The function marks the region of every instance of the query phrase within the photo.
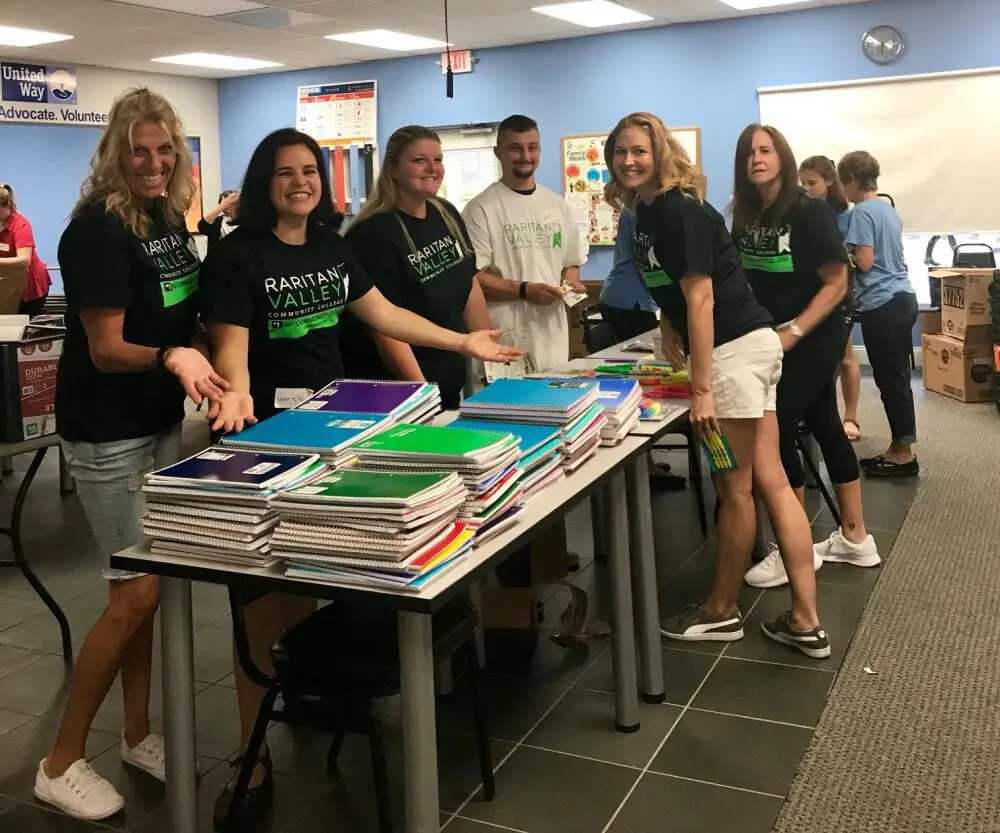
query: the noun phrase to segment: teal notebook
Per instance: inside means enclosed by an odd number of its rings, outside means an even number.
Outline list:
[[[569,411],[583,399],[592,394],[599,387],[595,381],[540,379],[519,379],[498,379],[483,390],[464,400],[460,409],[463,413],[469,411],[480,412],[495,408],[498,412],[517,409],[555,411],[563,412]]]
[[[355,445],[354,449],[362,455],[366,452],[376,453],[380,455],[395,454],[430,457],[437,459],[444,457],[468,457],[497,456],[517,443],[516,438],[509,433],[489,432],[438,426],[418,425],[398,425],[381,432]]]

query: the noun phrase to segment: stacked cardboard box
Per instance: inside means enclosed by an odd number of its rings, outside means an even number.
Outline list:
[[[941,281],[941,333],[924,332],[922,336],[924,385],[926,389],[937,392],[963,402],[984,402],[992,400],[991,370],[993,362],[993,350],[988,289],[996,270],[969,268],[935,269],[930,276]]]

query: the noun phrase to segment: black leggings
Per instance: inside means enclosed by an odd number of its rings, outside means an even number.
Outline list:
[[[856,481],[860,476],[857,458],[841,422],[836,393],[836,374],[846,343],[846,323],[841,313],[834,313],[783,357],[782,376],[777,387],[777,417],[780,435],[780,450],[783,466],[792,488],[805,486],[805,474],[796,443],[800,425],[803,421],[821,449],[832,483],[839,485]]]
[[[879,390],[889,424],[893,442],[910,445],[916,441],[915,411],[911,380],[912,331],[917,319],[918,307],[916,296],[912,293],[897,293],[889,302],[875,309],[859,313],[863,336],[875,382]]]
[[[657,321],[655,313],[644,311],[637,307],[632,309],[625,309],[613,307],[601,302],[600,307],[602,319],[608,323],[616,340],[620,342],[635,338],[657,328]]]

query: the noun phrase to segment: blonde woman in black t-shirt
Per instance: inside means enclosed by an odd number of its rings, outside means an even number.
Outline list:
[[[662,622],[663,635],[681,641],[736,641],[745,635],[738,600],[744,571],[752,549],[756,527],[753,487],[757,487],[767,507],[792,576],[792,610],[762,629],[767,637],[791,644],[813,659],[830,656],[829,640],[818,619],[811,535],[808,520],[784,476],[779,455],[775,395],[781,372],[781,347],[769,315],[753,297],[737,250],[720,214],[705,199],[705,180],[663,122],[651,113],[634,113],[621,120],[608,137],[604,151],[611,178],[605,198],[615,209],[634,208],[638,219],[633,238],[636,263],[660,309],[664,352],[674,366],[689,364],[692,386],[690,420],[696,432],[704,437],[721,430],[730,444],[739,468],[712,475],[721,503],[717,526],[716,571],[712,591],[701,604],[693,604]]]
[[[392,302],[446,328],[461,332],[493,328],[484,295],[477,279],[476,259],[463,220],[453,205],[436,196],[444,177],[443,155],[439,136],[433,131],[415,124],[396,130],[387,142],[385,156],[373,194],[344,236],[358,260],[379,290]],[[346,375],[358,378],[394,378],[438,383],[445,409],[457,409],[466,379],[466,361],[454,352],[413,346],[373,331],[348,312],[344,317],[344,337],[351,345],[344,353]]]
[[[141,478],[148,470],[177,461],[185,394],[199,404],[204,397],[219,400],[227,385],[209,365],[206,346],[190,347],[198,335],[198,258],[183,218],[194,190],[191,160],[180,120],[168,101],[144,88],[125,93],[113,106],[81,198],[60,241],[58,253],[68,305],[66,338],[58,372],[56,414],[65,454],[96,542],[104,557],[144,540],[139,522],[143,509]],[[150,732],[149,711],[153,619],[158,603],[158,577],[107,568],[110,602],[81,647],[55,746],[37,770],[34,795],[70,815],[91,820],[107,818],[123,808],[124,798],[86,762],[85,747],[90,724],[119,672],[122,680],[125,725],[120,748],[124,762],[165,780],[164,738]]]

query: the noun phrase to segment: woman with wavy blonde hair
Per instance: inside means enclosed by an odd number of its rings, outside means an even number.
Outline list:
[[[58,371],[56,414],[67,460],[99,550],[104,557],[142,541],[142,475],[178,459],[185,394],[198,404],[204,397],[218,402],[228,384],[212,370],[206,343],[197,344],[199,258],[185,226],[184,212],[194,191],[190,160],[180,120],[168,101],[145,88],[128,91],[115,102],[73,216],[60,241],[58,251],[67,303],[65,344]],[[124,762],[165,781],[164,740],[150,731],[149,712],[153,619],[158,603],[157,577],[107,568],[102,573],[109,582],[109,603],[81,646],[59,733],[50,754],[38,765],[34,795],[71,816],[91,820],[105,819],[123,809],[123,796],[87,764],[84,750],[91,723],[117,676],[121,673],[125,723],[120,750]]]
[[[663,122],[651,113],[634,113],[620,120],[607,139],[604,151],[611,176],[605,195],[614,208],[634,207],[636,218],[633,246],[637,266],[661,312],[663,351],[674,366],[689,365],[692,387],[690,421],[697,434],[718,447],[718,433],[725,437],[736,465],[712,474],[720,500],[715,581],[706,600],[690,605],[662,621],[661,632],[669,638],[686,641],[734,641],[744,637],[743,620],[737,605],[743,574],[753,546],[756,524],[753,485],[759,489],[772,517],[783,520],[776,532],[787,555],[796,557],[789,571],[793,579],[793,610],[762,629],[767,637],[793,645],[811,658],[830,656],[829,640],[818,619],[811,535],[808,521],[785,477],[779,454],[774,400],[781,371],[781,345],[769,315],[753,297],[737,251],[720,213],[705,200],[705,180]]]
[[[372,281],[390,301],[458,333],[493,328],[485,298],[477,278],[476,258],[463,220],[454,205],[436,195],[444,178],[443,155],[439,135],[425,126],[411,125],[397,129],[387,141],[385,157],[373,194],[344,237]],[[414,347],[368,328],[348,312],[344,317],[344,336],[352,348],[344,353],[346,374],[358,378],[425,380],[439,384],[444,408],[457,409],[466,379],[466,361],[461,355],[439,349]]]

